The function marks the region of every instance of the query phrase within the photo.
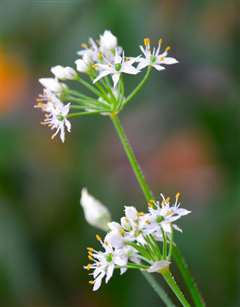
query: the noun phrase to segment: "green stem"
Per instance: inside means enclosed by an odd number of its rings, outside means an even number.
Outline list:
[[[67,117],[67,118],[80,117],[78,116],[93,115],[98,114],[101,112],[99,111],[93,111],[91,112],[82,112],[70,113]]]
[[[183,306],[186,307],[191,307],[191,306],[188,302],[184,296],[184,295],[181,290],[178,286],[174,278],[169,270],[168,269],[163,271],[162,270],[161,274],[167,283]]]
[[[180,251],[176,245],[175,244],[172,248],[172,254],[177,265],[185,283],[187,286],[192,296],[195,306],[199,307],[206,306],[206,305],[203,299],[200,294],[199,290],[196,283],[191,275],[187,264],[185,260]]]
[[[134,153],[129,143],[126,135],[120,121],[118,115],[114,114],[110,116],[110,117],[116,130],[119,137],[124,148],[126,154],[128,158],[136,177],[139,184],[144,194],[147,201],[151,200],[153,197],[149,187],[148,186],[143,175],[143,174],[137,161]]]
[[[166,293],[162,288],[157,282],[153,276],[152,274],[142,271],[142,273],[145,278],[151,286],[153,289],[158,295],[165,304],[168,307],[175,307],[171,300]]]
[[[141,81],[137,86],[129,95],[124,102],[125,106],[135,95],[137,95],[139,91],[140,91],[147,80],[149,78],[151,70],[151,66],[149,66],[146,73]]]
[[[151,191],[138,164],[137,160],[125,133],[120,121],[117,115],[112,115],[111,118],[124,149],[131,165],[134,172],[137,180],[147,201],[154,199]],[[204,300],[202,298],[197,286],[192,277],[188,267],[183,257],[177,247],[174,247],[172,251],[173,256],[175,260],[179,270],[188,288],[196,307],[201,307],[205,306]]]

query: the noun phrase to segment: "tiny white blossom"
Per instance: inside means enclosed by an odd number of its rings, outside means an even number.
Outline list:
[[[107,30],[105,30],[103,34],[104,35],[100,35],[100,47],[103,51],[106,50],[111,50],[116,48],[117,46],[117,37],[112,34],[111,31]]]
[[[168,65],[175,64],[179,62],[174,58],[170,57],[167,56],[170,49],[170,47],[168,47],[161,53],[160,51],[162,40],[159,40],[158,46],[156,50],[154,47],[152,52],[151,50],[150,43],[150,39],[146,38],[144,40],[145,49],[143,46],[140,46],[140,50],[141,50],[144,56],[145,57],[140,57],[138,60],[139,63],[137,67],[140,70],[148,66],[153,66],[156,70],[160,71],[165,69],[165,67],[161,65],[164,65],[162,64]]]
[[[97,251],[91,248],[88,248],[88,259],[94,262],[84,267],[88,270],[92,270],[94,271],[89,275],[93,275],[94,280],[89,282],[93,285],[93,292],[99,289],[101,285],[103,279],[105,276],[105,282],[108,283],[112,276],[116,265],[123,268],[121,274],[125,272],[128,261],[128,257],[124,250],[115,250],[109,242],[103,242],[97,234],[97,238],[100,242],[104,250],[105,251]]]
[[[87,189],[83,188],[82,190],[80,203],[82,205],[86,221],[91,225],[95,227],[99,228],[105,231],[109,229],[108,224],[111,220],[111,216],[109,211],[106,206],[105,206],[98,200],[88,193]]]
[[[51,71],[57,79],[64,80],[71,80],[75,78],[76,78],[77,74],[75,70],[73,68],[66,66],[68,67],[64,67],[60,65],[58,65],[56,66],[51,68]]]
[[[152,206],[149,207],[149,218],[150,222],[147,226],[148,231],[154,235],[156,239],[162,240],[162,233],[161,228],[168,234],[172,233],[172,228],[177,229],[175,230],[181,231],[181,230],[174,222],[181,218],[181,217],[186,215],[190,213],[191,212],[187,210],[182,208],[179,208],[180,204],[178,201],[180,194],[181,193],[177,193],[176,195],[176,199],[175,204],[171,205],[170,204],[170,198],[165,198],[161,193],[162,199],[162,201],[160,205],[158,201]]]
[[[55,78],[40,78],[39,81],[43,87],[50,91],[59,95],[66,89],[66,85],[60,82]]]
[[[50,91],[51,90],[45,89],[42,95],[39,96],[38,103],[35,107],[39,108],[44,112],[46,113],[45,118],[42,124],[48,126],[52,129],[56,129],[56,131],[52,136],[52,140],[59,132],[60,134],[60,138],[63,143],[65,140],[65,127],[69,133],[71,130],[71,124],[69,120],[67,118],[70,108],[70,103],[69,103],[65,105]]]
[[[116,49],[113,63],[109,62],[105,64],[101,64],[99,63],[95,64],[95,69],[99,70],[99,74],[95,80],[92,82],[95,83],[105,76],[110,75],[112,76],[113,83],[115,88],[116,86],[119,81],[121,73],[132,74],[134,75],[139,73],[140,71],[133,66],[133,65],[137,60],[136,58],[132,58],[126,59],[123,52],[122,56],[121,53]]]

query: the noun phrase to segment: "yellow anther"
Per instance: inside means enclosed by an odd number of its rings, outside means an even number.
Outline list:
[[[123,236],[124,236],[125,232],[123,228],[121,228],[120,231],[120,235]]]
[[[138,216],[144,216],[144,212],[138,212]]]
[[[161,37],[159,40],[159,45],[162,45],[163,41],[163,39]]]
[[[89,46],[85,43],[83,43],[82,42],[81,47],[87,49],[88,47]]]
[[[84,269],[89,270],[93,267],[91,266],[93,265],[89,264],[85,266],[84,265]]]
[[[178,191],[176,194],[176,204],[177,204],[179,199],[181,195],[180,191],[179,193]]]
[[[96,281],[89,281],[89,284],[93,285],[95,282]]]
[[[91,261],[94,261],[94,258],[90,255],[88,255],[88,259]]]
[[[98,241],[102,241],[101,237],[100,237],[97,233],[96,238]]]
[[[147,47],[151,46],[150,45],[150,39],[148,38],[144,38],[144,45]]]
[[[87,247],[87,250],[93,252],[95,250],[91,247]]]
[[[154,208],[155,204],[155,201],[154,200],[150,200],[148,201],[148,205],[150,208]]]
[[[165,52],[167,52],[172,48],[169,46],[167,46],[165,50]]]

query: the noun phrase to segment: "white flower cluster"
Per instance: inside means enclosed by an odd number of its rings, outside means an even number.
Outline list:
[[[79,58],[75,62],[76,66],[76,70],[70,67],[65,67],[58,65],[50,69],[55,78],[42,78],[38,80],[44,88],[44,94],[39,96],[40,102],[37,106],[47,113],[47,119],[43,122],[49,125],[51,129],[57,129],[53,137],[60,131],[60,139],[64,142],[65,136],[65,127],[70,133],[70,124],[67,118],[89,114],[97,114],[107,115],[116,114],[121,111],[123,107],[139,90],[142,86],[144,82],[140,83],[132,92],[128,97],[125,97],[124,83],[122,81],[122,74],[126,74],[135,75],[141,72],[144,68],[148,67],[147,76],[152,67],[159,71],[165,69],[165,65],[178,63],[176,59],[168,56],[169,47],[161,51],[162,40],[159,40],[158,46],[151,51],[150,41],[148,38],[144,39],[144,46],[140,46],[142,54],[135,57],[126,57],[123,48],[118,45],[117,37],[112,34],[110,30],[105,30],[97,42],[90,38],[88,44],[83,44],[82,49],[78,52]],[[84,94],[80,90],[73,90],[68,84],[68,86],[62,81],[74,81],[78,82],[96,97]],[[78,113],[70,113],[70,109],[72,110],[77,109],[82,111]],[[85,74],[88,80],[82,78]]]
[[[128,268],[135,269],[145,270],[149,272],[159,272],[169,268],[171,256],[171,251],[173,243],[173,233],[174,229],[182,231],[175,223],[181,217],[190,213],[190,211],[179,207],[179,193],[177,193],[175,204],[170,204],[170,198],[166,198],[162,195],[162,203],[153,201],[149,202],[148,213],[138,212],[135,207],[129,206],[125,206],[125,215],[121,218],[120,223],[114,222],[108,223],[109,230],[103,241],[97,234],[97,239],[102,245],[103,251],[97,251],[92,248],[88,248],[88,259],[93,262],[84,267],[85,269],[94,271],[89,274],[94,277],[90,284],[93,284],[93,290],[96,291],[101,285],[103,278],[107,284],[113,274],[114,269],[120,269],[121,274],[125,273]]]

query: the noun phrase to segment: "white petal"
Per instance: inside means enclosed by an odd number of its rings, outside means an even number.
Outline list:
[[[111,278],[113,274],[114,270],[114,264],[110,264],[107,269],[106,278],[105,282],[108,283],[108,282]]]
[[[95,279],[95,280],[93,288],[93,291],[97,291],[100,287],[102,282],[102,280],[105,274],[104,273],[100,275]]]
[[[162,64],[170,65],[175,64],[179,62],[174,58],[170,57],[165,57],[162,61],[161,59],[161,64]]]
[[[150,65],[150,61],[146,59],[141,59],[139,62],[138,66],[137,67],[138,70],[140,70]]]
[[[96,79],[94,79],[93,83],[95,83],[101,79],[102,78],[110,74],[112,72],[108,71],[105,70],[105,71],[100,72],[100,73]]]
[[[133,220],[137,220],[138,216],[138,213],[135,207],[131,206],[126,206],[125,209],[125,214],[128,219]]]
[[[160,65],[156,64],[152,66],[154,67],[154,68],[159,71],[164,70],[165,70],[165,67],[164,67]]]
[[[120,73],[116,73],[112,75],[113,85],[114,83],[114,89],[119,81],[120,77]]]
[[[124,73],[131,74],[138,74],[140,71],[141,70],[137,69],[133,66],[129,64],[125,63],[124,62],[122,69],[120,70]]]

